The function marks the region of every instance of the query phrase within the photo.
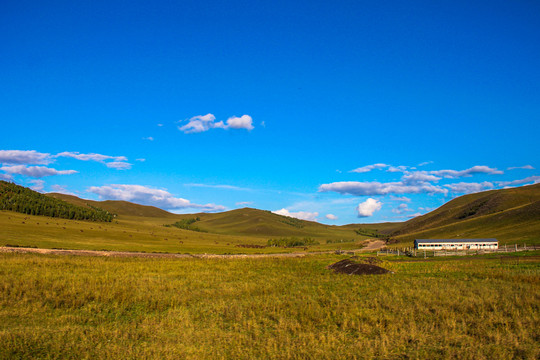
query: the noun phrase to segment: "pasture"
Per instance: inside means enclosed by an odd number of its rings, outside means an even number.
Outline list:
[[[118,258],[24,254],[0,254],[0,358],[83,358],[244,359],[267,359],[420,358],[501,359],[514,358],[537,359],[540,355],[540,256],[538,251],[516,256],[491,256],[444,259],[412,260],[401,257],[386,257],[380,265],[395,273],[386,275],[354,276],[333,273],[325,267],[346,257],[335,255],[313,255],[302,258],[214,259],[164,259]]]

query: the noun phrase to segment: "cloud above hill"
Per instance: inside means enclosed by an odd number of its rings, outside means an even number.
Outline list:
[[[233,116],[228,118],[225,122],[221,121],[215,122],[216,118],[213,114],[209,113],[205,115],[198,115],[193,117],[188,120],[187,124],[178,127],[179,130],[187,134],[205,132],[209,130],[218,128],[221,129],[245,129],[249,131],[254,129],[252,116],[247,115],[243,115],[240,117]]]
[[[209,212],[226,210],[224,206],[212,204],[206,204],[204,205],[192,203],[189,200],[177,197],[165,190],[153,188],[141,185],[115,184],[101,186],[93,186],[87,189],[87,191],[98,195],[103,200],[121,200],[133,202],[144,205],[149,205],[168,210],[176,210],[189,208],[193,208]]]
[[[372,198],[368,198],[367,200],[361,203],[357,206],[358,217],[368,217],[372,216],[374,212],[379,210],[383,207],[381,202],[377,200]]]
[[[47,176],[60,175],[68,175],[78,173],[78,171],[72,170],[59,170],[42,166],[33,166],[17,165],[12,166],[6,166],[0,167],[0,170],[12,175],[15,174],[27,176],[32,177],[39,178]]]
[[[273,211],[271,212],[280,215],[291,217],[303,220],[314,221],[315,221],[319,214],[318,212],[307,212],[303,211],[295,212],[291,212],[284,208],[279,210]]]
[[[49,153],[41,153],[34,150],[0,150],[0,164],[15,165],[48,165],[54,161]]]

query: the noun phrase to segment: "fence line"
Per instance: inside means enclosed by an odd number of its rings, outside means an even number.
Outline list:
[[[404,255],[412,257],[425,257],[423,258],[442,256],[460,256],[475,255],[491,253],[505,253],[527,251],[540,250],[540,245],[529,245],[525,244],[521,245],[516,244],[508,245],[508,244],[495,249],[470,249],[460,250],[456,249],[452,250],[448,249],[434,250],[421,250],[412,248],[390,249],[387,248],[377,251],[377,256],[398,255],[396,256]]]

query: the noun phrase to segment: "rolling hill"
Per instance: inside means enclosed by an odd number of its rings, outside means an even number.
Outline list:
[[[540,184],[482,192],[462,196],[452,200],[430,213],[415,218],[405,222],[390,234],[394,241],[409,243],[416,238],[497,238],[502,243],[540,243]]]

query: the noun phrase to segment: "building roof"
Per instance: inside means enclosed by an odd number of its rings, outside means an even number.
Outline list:
[[[416,239],[415,242],[418,243],[472,243],[485,242],[498,243],[497,239],[493,238],[486,238],[484,239]]]

